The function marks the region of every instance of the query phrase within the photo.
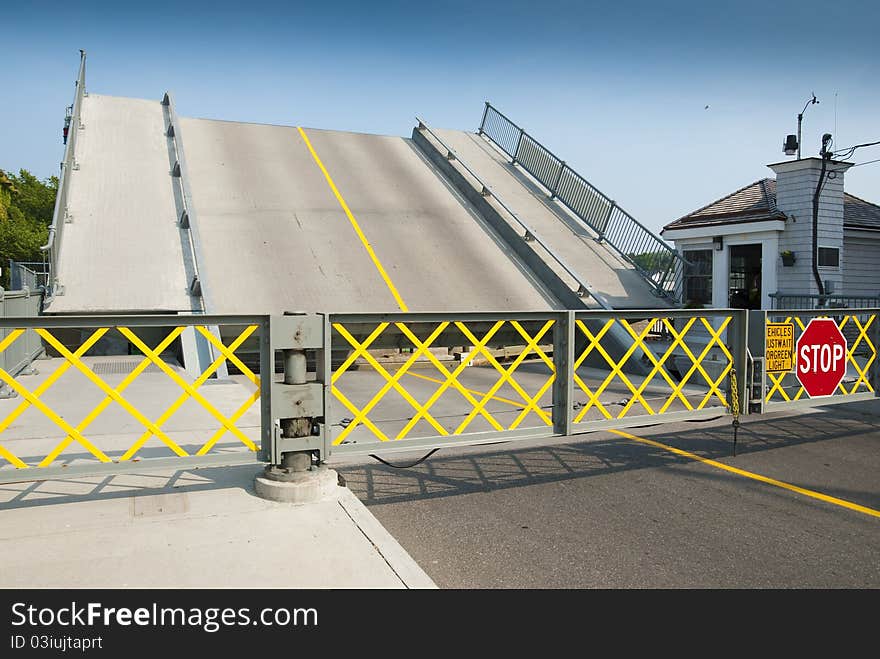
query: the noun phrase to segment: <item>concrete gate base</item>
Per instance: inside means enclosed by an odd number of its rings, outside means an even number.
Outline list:
[[[291,472],[275,467],[269,467],[260,475],[255,478],[255,489],[258,496],[268,500],[284,503],[301,504],[337,498],[339,492],[338,475],[336,471],[324,466],[320,466],[311,470]]]

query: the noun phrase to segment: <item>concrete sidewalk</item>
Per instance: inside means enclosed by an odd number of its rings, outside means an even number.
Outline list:
[[[167,588],[216,587],[341,588],[436,588],[435,584],[353,494],[344,486],[329,500],[297,506],[266,501],[254,495],[253,484],[259,465],[140,475],[122,475],[0,485],[0,587],[144,587]]]

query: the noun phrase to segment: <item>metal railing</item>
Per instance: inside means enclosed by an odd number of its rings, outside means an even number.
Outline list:
[[[33,292],[48,286],[48,263],[38,262],[17,262],[11,259],[9,260],[10,286],[10,290],[22,290],[26,289]]]
[[[669,318],[658,318],[653,321],[650,327],[649,335],[653,336],[659,339],[666,339],[671,338],[669,323],[673,320]]]
[[[621,258],[632,266],[658,295],[679,302],[681,297],[680,286],[686,261],[672,248],[571,168],[566,163],[486,101],[484,114],[478,133],[486,136],[543,186],[553,198],[557,199],[595,233],[598,241],[607,243]]]
[[[75,158],[79,131],[84,127],[81,122],[82,100],[85,94],[85,74],[86,56],[85,51],[81,51],[81,61],[75,89],[75,93],[68,136],[63,159],[60,166],[59,184],[51,223],[49,229],[47,243],[39,249],[44,252],[49,252],[49,266],[48,285],[50,294],[63,293],[63,288],[58,279],[58,271],[60,250],[65,222],[67,218],[68,210],[67,204],[70,182],[71,171],[78,168]]]
[[[773,304],[773,309],[784,310],[817,309],[850,308],[865,308],[880,307],[880,296],[854,296],[842,294],[828,294],[824,295],[812,294],[794,294],[777,292],[769,294]]]
[[[7,291],[0,290],[0,345],[4,345],[12,330],[3,322],[10,318],[35,318],[40,314],[42,297],[38,292],[25,290]],[[27,369],[35,358],[43,351],[42,344],[39,338],[32,330],[28,330],[16,342],[0,352],[0,369],[13,376]],[[0,381],[0,398],[4,398],[14,395],[4,383]]]
[[[190,468],[251,463],[270,455],[274,439],[269,388],[235,353],[248,347],[260,353],[260,372],[270,383],[269,316],[219,316],[183,317],[155,316],[29,317],[13,309],[17,317],[1,318],[0,363],[45,350],[48,359],[39,361],[39,374],[0,368],[0,383],[16,396],[0,402],[0,483],[92,474],[136,472],[156,468]],[[187,332],[201,334],[217,348],[219,357],[194,378],[176,363],[182,337]],[[214,387],[204,386],[227,360],[240,367],[240,397],[227,387],[221,396]],[[210,325],[221,325],[225,332],[222,339],[211,334]]]
[[[328,429],[333,454],[385,452],[566,435],[600,429],[716,416],[730,409],[731,378],[745,376],[745,310],[664,310],[661,318],[656,311],[596,311],[574,312],[331,314],[331,352],[337,355],[331,377]],[[649,336],[656,322],[663,322],[671,340],[660,343]],[[612,333],[619,326],[630,339],[622,348]],[[631,369],[638,353],[649,369]]]
[[[323,460],[338,454],[370,454],[575,434],[602,429],[715,417],[748,407],[747,326],[779,321],[793,323],[795,339],[813,317],[830,315],[821,309],[786,312],[719,309],[543,311],[534,312],[299,314],[279,316],[163,316],[27,317],[27,309],[15,307],[13,318],[0,318],[0,382],[18,397],[0,401],[0,482],[175,468],[186,469],[260,461],[278,465],[291,453],[313,453]],[[877,308],[847,310],[834,317],[841,331],[856,329],[846,351],[848,371],[832,396],[808,399],[794,372],[759,374],[766,407],[826,404],[875,399],[878,385],[878,313]],[[195,377],[174,363],[183,332],[197,332],[218,349],[219,357]],[[226,360],[237,367],[240,390],[204,386]],[[48,354],[37,375],[14,371],[43,348]],[[35,298],[18,292],[3,299],[4,308]],[[283,382],[274,377],[276,352],[282,354]],[[242,362],[243,353],[259,355],[259,367]],[[200,417],[178,415],[188,403]],[[124,364],[107,361],[110,354],[124,355]],[[751,352],[762,362],[765,350],[761,345]],[[75,379],[66,388],[55,384],[62,377]],[[615,328],[630,338],[621,346]],[[139,377],[153,378],[140,387],[134,383]]]
[[[416,117],[418,124],[418,130],[427,132],[447,153],[447,159],[457,161],[462,168],[474,179],[484,196],[491,196],[497,203],[514,221],[520,228],[524,240],[537,243],[563,271],[569,275],[578,285],[576,292],[579,296],[590,295],[604,309],[612,308],[606,299],[600,294],[576,271],[563,260],[561,256],[555,253],[545,240],[515,212],[487,185],[479,175],[464,162],[453,149],[449,146],[420,118]]]
[[[19,374],[0,368],[0,381],[18,395],[15,399],[0,401],[0,482],[132,472],[164,468],[189,469],[260,461],[278,465],[291,453],[316,453],[322,461],[335,454],[382,452],[566,435],[599,429],[713,416],[727,412],[733,372],[743,373],[745,310],[663,310],[622,312],[601,310],[540,312],[305,314],[274,316],[170,316],[20,317],[1,319],[0,357],[11,355],[33,335],[48,354],[37,374]],[[184,332],[197,332],[218,349],[219,357],[196,377],[176,363]],[[226,360],[237,367],[239,388],[205,386]],[[660,343],[648,335],[656,321],[664,322],[672,340]],[[277,352],[282,353],[283,382],[274,377]],[[628,345],[620,346],[612,330],[619,327],[629,338]],[[260,355],[258,368],[243,362],[244,353]],[[632,369],[634,359],[649,367]],[[222,328],[218,338],[211,331],[212,325]]]

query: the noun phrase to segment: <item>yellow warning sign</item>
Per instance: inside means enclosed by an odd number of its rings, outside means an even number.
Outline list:
[[[794,347],[794,323],[766,323],[765,370],[769,373],[783,373],[792,371],[794,367],[793,361]]]

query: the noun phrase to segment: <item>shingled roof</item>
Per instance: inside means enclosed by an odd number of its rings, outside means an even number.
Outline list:
[[[844,193],[844,227],[880,230],[880,205],[874,204],[847,193]]]
[[[787,217],[776,207],[776,179],[766,178],[750,184],[732,193],[666,225],[663,230],[703,227],[772,220],[783,220]],[[846,193],[844,193],[844,227],[880,230],[880,206]]]

